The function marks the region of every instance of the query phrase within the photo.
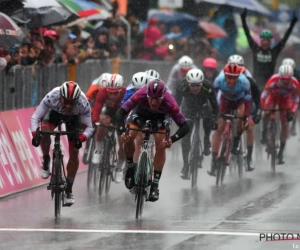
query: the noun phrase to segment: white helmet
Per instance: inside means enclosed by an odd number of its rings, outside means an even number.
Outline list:
[[[280,76],[280,77],[285,78],[291,78],[293,76],[294,72],[294,71],[291,65],[289,65],[285,64],[287,65],[282,65],[279,67],[279,71],[278,72]]]
[[[106,87],[109,92],[116,92],[121,90],[124,82],[124,80],[123,76],[122,76],[118,74],[112,74],[109,80],[110,81],[107,81],[105,86],[103,87]]]
[[[109,73],[104,73],[100,75],[98,82],[99,87],[102,87],[106,85],[106,81],[107,82],[110,80],[111,76],[111,74]]]
[[[289,58],[285,58],[284,60],[283,58],[282,65],[288,65],[292,66],[293,70],[294,69],[296,68],[296,64],[294,60],[295,59]]]
[[[244,66],[244,60],[242,56],[235,54],[237,55],[231,55],[228,59],[228,63],[234,63],[239,65],[240,66]]]
[[[76,82],[71,81],[67,81],[62,84],[60,88],[60,94],[62,98],[66,99],[71,101],[74,100],[78,99],[81,93],[81,90],[79,86]]]
[[[156,71],[152,69],[145,71],[151,78],[159,79],[160,78],[160,74]]]
[[[188,71],[186,75],[186,79],[188,83],[194,84],[199,83],[197,84],[202,83],[203,83],[204,79],[204,75],[202,71],[199,69],[192,69]]]
[[[182,56],[178,61],[178,63],[181,69],[182,68],[192,68],[193,64],[193,60],[188,56]]]
[[[145,72],[137,72],[139,73],[135,73],[132,78],[132,83],[135,89],[139,89],[148,84],[149,80],[149,75]]]

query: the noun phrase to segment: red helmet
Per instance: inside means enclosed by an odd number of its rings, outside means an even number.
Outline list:
[[[70,100],[70,101],[75,100],[79,98],[81,94],[81,90],[77,83],[72,81],[69,81],[65,82],[61,85],[60,90],[61,97],[65,99]]]
[[[166,88],[164,81],[163,81],[159,79],[154,79],[149,82],[147,86],[147,96],[154,99],[163,98],[165,94]]]
[[[229,63],[225,65],[224,70],[225,75],[238,76],[240,75],[241,71],[241,67],[238,65],[233,63]]]
[[[202,65],[204,68],[208,68],[217,69],[217,65],[218,67],[217,61],[213,58],[205,58]]]

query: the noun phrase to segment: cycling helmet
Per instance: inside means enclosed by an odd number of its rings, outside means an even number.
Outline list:
[[[111,77],[111,74],[109,73],[104,73],[100,75],[98,82],[99,87],[101,87],[105,86],[107,81],[109,81]]]
[[[240,66],[244,66],[244,60],[242,56],[238,55],[231,55],[228,59],[228,63],[234,63],[239,65]]]
[[[195,84],[202,84],[204,80],[204,76],[203,72],[199,69],[192,69],[190,70],[189,70],[186,76],[186,79],[188,83]]]
[[[165,94],[166,90],[165,82],[159,79],[154,79],[150,81],[147,86],[147,97],[149,97],[155,99],[163,98]]]
[[[150,77],[159,79],[160,78],[160,74],[156,71],[152,69],[145,71]]]
[[[135,73],[132,78],[132,83],[135,89],[139,89],[148,84],[149,79],[149,75],[145,72],[137,72],[139,73]]]
[[[241,67],[238,65],[234,63],[229,63],[225,65],[224,70],[224,74],[227,75],[235,76],[239,76],[241,71]]]
[[[112,74],[109,80],[107,81],[105,86],[108,92],[116,92],[121,91],[124,81],[123,77],[121,75],[117,74]]]
[[[285,58],[284,60],[283,58],[282,65],[288,65],[292,66],[293,70],[294,69],[296,68],[296,64],[294,60],[295,59],[289,58]]]
[[[208,68],[217,69],[218,63],[217,65],[217,61],[213,58],[208,58],[204,59],[202,66],[205,68]]]
[[[81,90],[79,86],[76,82],[71,81],[67,81],[62,84],[60,88],[60,93],[61,97],[67,100],[72,101],[78,99],[81,93]]]
[[[294,71],[291,65],[282,65],[279,67],[279,71],[278,72],[280,76],[280,78],[288,78],[288,79],[292,77],[294,73]]]
[[[268,30],[262,30],[260,34],[260,38],[263,39],[272,39],[273,37],[272,31]]]
[[[183,56],[179,59],[178,63],[181,69],[188,69],[192,68],[193,64],[193,60],[189,57],[187,56]]]

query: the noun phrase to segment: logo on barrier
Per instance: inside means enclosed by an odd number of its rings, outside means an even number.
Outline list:
[[[29,179],[32,180],[33,178],[38,179],[39,177],[39,172],[34,160],[31,150],[30,146],[29,146],[24,134],[21,130],[15,130],[17,131],[12,131],[12,139],[16,147],[16,149],[20,157],[20,159],[24,164],[25,169],[24,169]]]

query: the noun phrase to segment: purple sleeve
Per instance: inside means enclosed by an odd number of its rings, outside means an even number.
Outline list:
[[[179,107],[175,99],[171,93],[166,92],[165,97],[165,103],[167,111],[167,113],[169,113],[174,121],[178,126],[184,123],[186,120]]]
[[[136,92],[123,104],[122,108],[128,112],[128,113],[136,107],[141,101],[141,100],[145,98],[146,94],[146,86]]]

